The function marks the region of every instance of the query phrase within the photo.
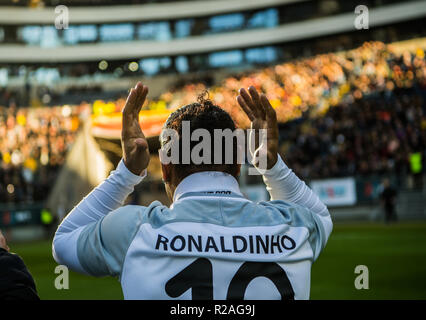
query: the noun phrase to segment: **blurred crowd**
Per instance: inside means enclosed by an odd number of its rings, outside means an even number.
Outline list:
[[[253,72],[225,79],[222,84],[209,89],[211,99],[230,113],[241,127],[248,126],[248,119],[240,110],[235,100],[238,90],[242,87],[246,88],[252,85],[266,93],[277,113],[279,121],[283,122],[300,117],[308,110],[313,115],[325,113],[330,106],[336,105],[344,101],[353,101],[377,91],[392,91],[396,88],[412,87],[415,83],[424,86],[426,82],[426,63],[424,50],[420,49],[413,51],[404,50],[401,54],[391,46],[380,42],[367,42],[362,46],[353,50],[337,53],[332,53],[320,55],[307,59],[280,64]],[[162,105],[172,109],[182,106],[197,100],[197,95],[209,88],[203,83],[193,83],[163,94],[154,106]]]
[[[28,96],[26,96],[22,94],[17,90],[10,89],[5,87],[4,88],[0,87],[0,106],[12,107],[23,106],[27,106],[29,105],[29,101]]]
[[[251,73],[225,79],[221,85],[209,89],[211,99],[229,112],[241,127],[249,126],[248,118],[241,112],[235,100],[238,90],[242,87],[246,88],[252,85],[266,93],[276,111],[280,123],[286,123],[280,131],[282,135],[281,153],[298,175],[305,179],[310,179],[353,175],[358,174],[387,174],[392,173],[420,175],[424,168],[426,144],[426,114],[424,97],[426,92],[426,62],[424,49],[405,50],[378,42],[366,42],[363,46],[350,51],[320,55],[307,59],[281,64]],[[182,88],[163,94],[155,106],[160,102],[172,109],[195,101],[198,94],[208,88],[202,83],[185,85]]]
[[[59,169],[64,162],[67,152],[74,141],[76,132],[80,125],[81,108],[66,106],[51,108],[0,108],[0,203],[17,202],[31,202],[45,199],[56,178]]]
[[[396,89],[391,94],[379,93],[363,99],[333,107],[322,117],[289,122],[282,129],[280,152],[288,164],[297,174],[305,179],[314,179],[331,177],[378,174],[383,175],[395,174],[401,176],[408,174],[416,176],[422,173],[425,164],[426,148],[426,89],[410,88],[412,89]]]
[[[247,127],[250,123],[235,101],[239,88],[253,86],[266,93],[277,113],[281,127],[281,152],[290,166],[302,177],[311,179],[347,175],[397,172],[417,174],[423,170],[426,126],[424,97],[426,90],[426,66],[425,53],[423,49],[395,50],[392,46],[377,42],[369,42],[354,50],[320,55],[307,59],[284,63],[227,78],[220,85],[209,87],[210,98],[230,113],[240,127]],[[83,107],[18,108],[13,103],[6,108],[0,107],[0,202],[28,202],[45,199],[72,143],[80,126]],[[182,85],[149,102],[146,107],[150,109],[174,109],[196,101],[198,95],[209,88],[203,82]],[[106,108],[112,112],[119,111],[124,104],[124,98],[114,102],[93,106],[93,113]],[[7,99],[11,93],[3,90],[1,99]]]

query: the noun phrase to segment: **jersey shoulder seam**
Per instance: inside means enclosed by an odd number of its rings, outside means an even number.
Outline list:
[[[131,246],[136,237],[136,236],[140,229],[143,223],[144,217],[141,215],[145,214],[145,210],[148,208],[143,206],[137,206],[140,207],[142,210],[142,212],[138,212],[138,218],[137,225],[135,229],[134,233],[130,238],[129,244],[123,257],[124,257],[120,267],[119,280],[121,280],[122,275],[125,263],[128,253],[129,249]]]

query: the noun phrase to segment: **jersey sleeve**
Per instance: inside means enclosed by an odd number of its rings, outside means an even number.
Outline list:
[[[127,251],[140,226],[144,212],[145,207],[139,206],[126,206],[115,210],[96,222],[83,227],[77,239],[77,257],[84,271],[93,276],[120,276]]]
[[[141,182],[146,175],[146,169],[142,176],[137,176],[130,172],[125,166],[124,162],[121,160],[116,169],[112,171],[109,177],[88,194],[65,218],[59,226],[55,234],[52,244],[52,251],[54,259],[57,263],[65,265],[75,271],[83,273],[90,273],[92,269],[88,269],[82,266],[77,250],[77,244],[80,240],[80,237],[87,237],[88,230],[95,232],[94,237],[98,236],[98,242],[102,244],[102,229],[104,225],[107,226],[110,219],[105,219],[111,214],[115,213],[111,219],[115,220],[119,219],[116,212],[121,212],[120,208],[129,194],[134,190],[134,186]],[[92,245],[96,243],[95,239],[90,238]],[[104,268],[107,262],[111,260],[104,260]],[[114,266],[109,271],[117,270]]]
[[[310,233],[310,241],[314,254],[314,260],[316,260],[323,248],[324,248],[331,233],[333,225],[330,214],[326,206],[312,190],[307,186],[305,182],[299,179],[290,168],[289,169],[280,156],[278,156],[278,160],[274,167],[264,173],[263,178],[267,189],[270,194],[272,200],[282,200],[297,205],[290,209],[290,223],[300,226],[306,226]]]

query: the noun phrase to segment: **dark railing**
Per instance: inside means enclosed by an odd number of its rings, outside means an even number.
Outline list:
[[[415,193],[420,195],[424,189],[426,180],[426,175],[421,175],[415,176],[407,174],[401,175],[392,174],[388,175],[380,175],[375,175],[354,177],[356,188],[356,205],[376,205],[380,204],[380,196],[383,189],[383,180],[388,179],[392,187],[396,190],[398,194],[409,193]],[[37,202],[35,203],[18,203],[0,204],[0,228],[5,228],[28,225],[38,225],[43,224],[43,215],[47,216],[47,219],[54,218],[49,211],[46,210],[43,202]],[[150,181],[150,184],[143,184],[139,185],[132,197],[133,201],[129,202],[133,204],[139,204],[140,199],[146,198],[148,194],[154,197],[163,195],[161,200],[165,203],[166,199],[163,184],[159,181]],[[254,178],[246,180],[246,186],[263,184],[261,176],[254,176]],[[149,203],[143,203],[145,206]],[[154,200],[149,197],[150,201]]]
[[[10,204],[0,204],[0,227],[12,227],[26,225],[33,225],[42,224],[41,215],[43,208],[43,203],[20,203],[12,203]]]

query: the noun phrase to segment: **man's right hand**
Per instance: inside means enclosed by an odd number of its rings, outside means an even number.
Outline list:
[[[278,129],[276,113],[275,111],[269,102],[265,94],[259,95],[255,88],[252,86],[248,88],[249,93],[243,88],[240,89],[237,98],[238,103],[251,121],[251,129],[257,130],[262,129],[267,129],[267,169],[271,169],[276,163],[278,159]],[[257,150],[257,143],[256,148]]]
[[[136,175],[140,175],[148,166],[150,158],[150,155],[147,141],[141,129],[139,122],[139,113],[145,101],[148,91],[148,87],[139,82],[132,88],[129,94],[124,108],[122,114],[122,131],[121,142],[122,146],[124,163],[129,171]]]
[[[7,244],[6,241],[6,240],[0,230],[0,248],[2,248],[6,250],[6,251],[10,251],[10,249]]]

